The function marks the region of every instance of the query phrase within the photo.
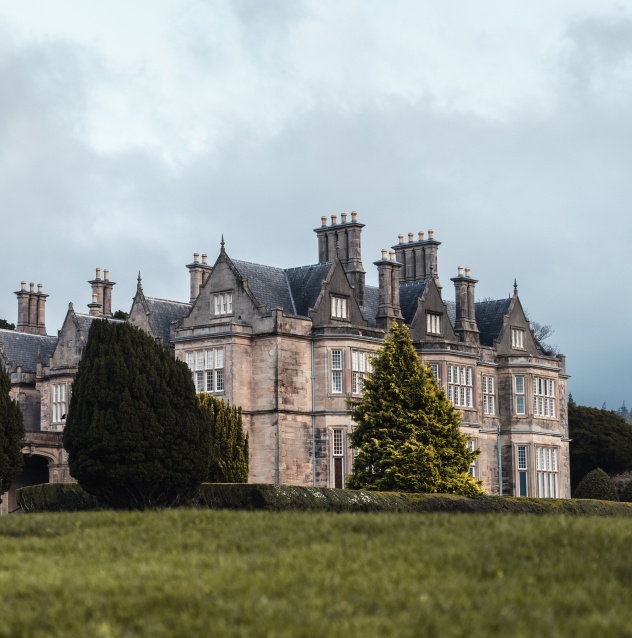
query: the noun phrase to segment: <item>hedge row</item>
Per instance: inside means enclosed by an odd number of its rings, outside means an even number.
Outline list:
[[[587,500],[546,499],[486,496],[471,498],[462,496],[439,494],[415,494],[387,493],[267,484],[202,484],[193,505],[202,508],[243,510],[349,512],[453,512],[472,513],[477,512],[586,515],[607,516],[632,516],[632,504]],[[58,483],[25,487],[17,490],[17,502],[24,512],[76,511],[100,509],[96,498],[88,494],[77,483]]]

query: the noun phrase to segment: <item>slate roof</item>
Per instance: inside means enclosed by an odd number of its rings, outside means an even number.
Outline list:
[[[379,288],[372,286],[365,286],[365,298],[366,304],[360,307],[364,319],[367,320],[369,327],[376,327],[376,316],[378,311],[379,301]]]
[[[493,346],[493,341],[497,339],[503,326],[504,317],[508,312],[511,301],[511,297],[504,299],[479,302],[475,303],[475,316],[480,334],[480,344],[486,346]]]
[[[79,325],[81,331],[87,336],[91,325],[94,320],[100,319],[104,319],[104,317],[96,316],[87,314],[83,314],[75,312],[75,316]],[[123,323],[123,320],[108,318],[107,321],[114,323]]]
[[[25,372],[35,372],[39,360],[45,363],[49,360],[53,353],[57,342],[57,336],[51,336],[37,335],[8,330],[0,329],[0,342],[3,346],[3,355],[5,360],[16,366],[21,366]]]
[[[267,266],[236,260],[231,260],[241,275],[248,278],[248,285],[258,302],[266,305],[268,309],[282,307],[287,313],[296,314],[285,269]]]
[[[424,279],[423,281],[419,281],[400,284],[399,291],[401,312],[405,322],[408,326],[411,324],[418,306],[418,300],[424,292],[426,286],[426,282]]]
[[[294,314],[301,316],[308,316],[308,309],[313,308],[321,290],[322,282],[327,276],[333,262],[326,262],[318,264],[286,269],[287,278],[294,303]]]
[[[448,300],[444,302],[446,305],[448,318],[453,328],[454,328],[456,321],[456,302],[453,300]]]
[[[174,321],[181,319],[187,315],[191,308],[191,304],[186,302],[181,302],[149,297],[145,299],[150,315],[150,319],[155,336],[160,337],[166,345],[170,342],[170,324]]]

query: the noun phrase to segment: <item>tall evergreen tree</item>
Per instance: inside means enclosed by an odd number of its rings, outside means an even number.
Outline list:
[[[460,430],[460,414],[446,397],[429,368],[421,363],[414,348],[407,328],[394,322],[382,349],[372,360],[373,372],[366,378],[362,400],[353,406],[352,415],[357,426],[350,436],[351,442],[358,452],[355,458],[353,472],[348,481],[349,487],[359,489],[429,493],[453,493],[474,496],[482,493],[479,483],[468,473],[469,466],[479,453],[467,450],[467,438]]]
[[[25,433],[22,410],[16,401],[11,398],[9,394],[11,387],[10,379],[7,373],[0,368],[0,496],[9,489],[13,482],[22,471],[23,463],[22,446]]]
[[[249,458],[248,436],[244,434],[243,428],[241,407],[232,406],[209,394],[203,393],[197,396],[210,428],[210,459],[206,480],[210,482],[227,483],[248,483]]]
[[[126,323],[115,324],[96,319],[90,328],[88,342],[82,356],[73,388],[63,440],[69,455],[70,472],[86,490],[114,507],[143,509],[152,506],[167,506],[187,502],[205,477],[208,465],[209,431],[198,403],[189,370],[184,363],[173,359],[167,350],[138,328]]]

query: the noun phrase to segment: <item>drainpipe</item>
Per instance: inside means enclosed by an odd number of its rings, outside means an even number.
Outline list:
[[[313,486],[316,487],[316,463],[315,444],[316,440],[315,433],[315,382],[314,359],[314,341],[312,338],[311,343],[311,404],[312,444],[312,458],[313,480]]]
[[[501,437],[501,431],[500,433],[501,425],[499,420],[498,427],[497,441],[498,457],[498,469],[499,491],[499,496],[503,496],[502,470],[502,460]]]

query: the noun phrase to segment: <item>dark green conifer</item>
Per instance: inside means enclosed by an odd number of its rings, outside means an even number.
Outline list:
[[[609,475],[600,468],[596,468],[587,474],[582,478],[573,494],[573,498],[578,499],[594,499],[610,501],[620,501],[613,482]]]
[[[95,320],[92,324],[73,387],[63,441],[68,452],[70,472],[85,489],[113,507],[142,509],[146,507],[175,505],[189,501],[204,478],[208,467],[209,432],[198,404],[189,370],[184,363],[173,359],[168,351],[141,330],[129,324]]]
[[[407,328],[394,322],[383,347],[372,360],[373,372],[366,377],[362,401],[352,406],[352,416],[357,425],[350,438],[353,446],[357,449],[353,471],[348,482],[349,487],[359,489],[429,493],[452,493],[474,496],[482,493],[480,485],[468,472],[469,466],[479,453],[467,450],[467,438],[460,430],[460,415],[438,384],[429,368],[421,363],[414,348]]]
[[[17,402],[10,397],[11,382],[8,374],[0,368],[0,496],[9,489],[14,480],[19,476],[23,466],[22,446],[25,435],[22,410]]]
[[[197,396],[206,418],[210,431],[210,459],[206,481],[221,483],[248,483],[249,460],[248,437],[243,431],[241,407],[230,406],[214,396],[204,393]]]

